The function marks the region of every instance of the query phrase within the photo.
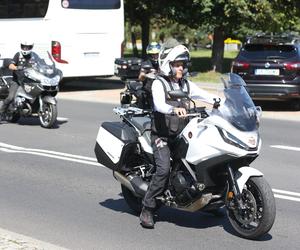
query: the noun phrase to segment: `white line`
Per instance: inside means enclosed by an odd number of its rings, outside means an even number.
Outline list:
[[[299,193],[288,191],[276,189],[272,189],[273,192],[283,194],[294,196],[299,196],[300,198],[300,193]]]
[[[274,194],[274,197],[277,198],[290,200],[300,202],[300,198],[297,198],[284,195]]]
[[[44,153],[35,152],[19,150],[15,150],[6,148],[0,148],[0,152],[1,151],[9,153],[21,153],[34,155],[43,156],[45,157],[58,159],[63,160],[80,163],[97,166],[104,167],[104,166],[96,162],[94,162],[83,160],[71,158],[55,155],[48,154]]]
[[[97,162],[97,160],[96,158],[88,157],[77,155],[65,153],[58,152],[54,151],[46,150],[39,149],[27,148],[11,145],[5,143],[1,143],[0,141],[0,147],[8,148],[9,149],[16,150],[20,151],[39,152],[51,154],[63,156],[80,159],[84,159],[85,160]]]
[[[35,155],[51,158],[68,161],[97,166],[104,167],[103,165],[98,163],[96,158],[87,157],[83,156],[53,151],[48,150],[34,149],[20,147],[3,143],[0,142],[0,151],[1,151],[9,153],[19,153]],[[274,193],[274,197],[282,199],[285,199],[300,202],[300,198],[294,197],[291,196],[296,196],[300,197],[300,193],[288,191],[277,189],[271,189]]]
[[[295,151],[300,151],[300,147],[285,146],[283,145],[270,145],[270,147],[275,148],[288,150]]]

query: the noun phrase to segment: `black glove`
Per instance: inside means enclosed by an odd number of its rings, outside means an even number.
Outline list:
[[[214,97],[214,102],[213,107],[214,109],[218,109],[218,108],[220,105],[221,100],[219,97],[218,100],[215,98]]]

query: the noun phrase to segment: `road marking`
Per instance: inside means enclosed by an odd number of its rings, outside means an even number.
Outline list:
[[[35,155],[58,159],[63,160],[80,163],[91,165],[104,167],[104,166],[98,163],[96,158],[88,157],[77,155],[59,152],[47,150],[28,148],[27,148],[11,145],[4,143],[0,143],[0,151],[6,152],[9,153],[19,153]]]
[[[300,198],[300,193],[293,192],[287,191],[276,189],[272,189],[274,193],[275,191],[277,193],[284,194],[294,196],[299,196]]]
[[[289,200],[294,201],[300,202],[300,193],[288,191],[277,189],[272,189],[272,190],[274,193],[274,197],[276,198]]]
[[[68,121],[69,119],[65,117],[57,117],[57,121],[64,122]]]
[[[104,167],[104,165],[98,163],[96,158],[89,157],[60,152],[48,150],[30,148],[26,148],[12,145],[0,142],[0,151],[10,153],[19,153],[35,155],[51,158],[74,162],[91,165],[96,166]],[[300,202],[300,193],[288,191],[277,189],[271,189],[274,193],[274,197],[281,199],[285,199]],[[275,146],[277,145],[272,145]]]
[[[297,198],[283,195],[275,194],[274,195],[275,198],[283,199],[287,199],[288,200],[300,202],[300,198]]]
[[[287,150],[296,151],[300,151],[300,147],[285,146],[283,145],[270,145],[270,147],[275,148]]]

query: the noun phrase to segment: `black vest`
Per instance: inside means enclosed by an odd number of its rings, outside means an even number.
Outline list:
[[[174,137],[178,135],[183,129],[187,123],[187,118],[181,118],[176,115],[169,114],[165,114],[155,111],[152,117],[152,132],[157,135],[161,137]],[[165,93],[166,103],[174,107],[189,109],[190,105],[190,101],[185,98],[183,99],[172,99],[168,93],[172,90],[174,90],[173,86],[169,79],[159,76],[157,78],[163,85]],[[182,90],[186,87],[187,92],[189,93],[190,89],[188,81],[183,78],[180,87]]]

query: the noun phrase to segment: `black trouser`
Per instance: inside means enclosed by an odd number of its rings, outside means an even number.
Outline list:
[[[16,82],[12,81],[10,81],[9,94],[5,100],[3,102],[4,109],[6,109],[10,103],[14,100],[15,95],[19,86]]]
[[[151,182],[143,200],[143,204],[145,207],[154,209],[156,206],[156,202],[155,197],[163,193],[169,176],[170,170],[170,151],[168,139],[163,137],[160,137],[154,134],[151,134],[151,143],[152,145],[154,158],[156,166],[156,171],[152,178]]]

